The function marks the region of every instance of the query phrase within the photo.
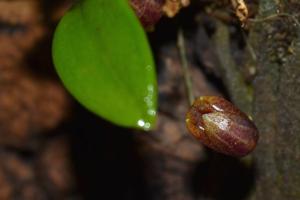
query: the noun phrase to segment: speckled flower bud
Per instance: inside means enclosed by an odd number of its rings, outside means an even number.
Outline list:
[[[257,128],[251,120],[242,112],[231,103],[221,97],[211,96],[202,96],[195,100],[192,106],[186,116],[186,124],[189,132],[206,146],[216,151],[230,156],[241,157],[246,155],[253,151],[257,143],[259,137]]]

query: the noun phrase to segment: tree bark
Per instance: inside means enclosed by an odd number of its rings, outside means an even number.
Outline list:
[[[294,1],[260,0],[259,14],[258,18],[264,18],[270,16],[279,16],[265,20],[259,20],[263,23],[256,23],[252,33],[251,42],[255,49],[258,57],[257,64],[257,75],[254,82],[254,119],[260,131],[260,140],[255,155],[258,175],[255,186],[256,191],[252,199],[262,200],[266,199],[279,200],[286,199],[293,200],[300,199],[300,175],[299,171],[300,167],[300,98],[300,28],[293,16],[300,12],[300,2]],[[287,13],[291,16],[280,17],[280,13]]]

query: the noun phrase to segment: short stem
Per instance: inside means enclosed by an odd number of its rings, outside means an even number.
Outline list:
[[[187,57],[186,53],[185,42],[182,30],[180,29],[179,28],[178,34],[178,38],[177,43],[179,51],[181,61],[181,65],[183,72],[186,89],[190,105],[193,103],[195,98],[193,93],[191,76],[189,72],[188,65]]]

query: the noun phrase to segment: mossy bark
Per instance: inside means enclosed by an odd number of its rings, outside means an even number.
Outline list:
[[[254,47],[258,57],[257,64],[257,75],[254,82],[254,119],[260,131],[260,140],[255,154],[258,177],[255,185],[256,191],[252,199],[262,200],[266,199],[279,200],[286,199],[293,200],[300,199],[300,114],[300,28],[296,23],[293,16],[298,14],[300,10],[300,2],[294,1],[260,0],[259,18],[262,18],[280,13],[288,13],[292,17],[275,17],[271,20],[267,20],[261,23],[257,23],[252,31],[251,43]]]

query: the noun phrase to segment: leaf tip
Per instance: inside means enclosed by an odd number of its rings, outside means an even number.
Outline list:
[[[156,123],[154,122],[147,121],[143,119],[139,119],[137,122],[137,126],[145,131],[149,131],[150,130],[155,126],[152,125]]]

